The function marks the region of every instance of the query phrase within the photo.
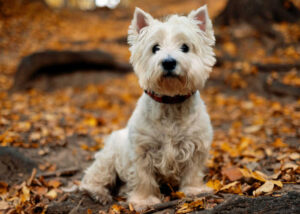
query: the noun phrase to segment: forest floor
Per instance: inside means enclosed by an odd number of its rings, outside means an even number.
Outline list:
[[[136,213],[117,195],[113,204],[102,206],[77,190],[85,168],[92,163],[95,152],[103,147],[103,140],[112,131],[124,127],[134,108],[138,97],[143,93],[138,84],[137,79],[132,72],[116,73],[79,70],[81,71],[53,75],[45,74],[33,84],[32,89],[11,91],[14,86],[15,73],[21,60],[26,56],[33,53],[52,50],[59,51],[63,50],[82,51],[99,49],[113,55],[116,64],[128,63],[129,53],[126,41],[127,31],[135,6],[139,6],[157,18],[172,13],[186,14],[202,5],[196,0],[178,1],[173,0],[159,1],[155,0],[127,1],[114,10],[100,9],[90,12],[66,9],[52,11],[39,1],[16,1],[3,2],[0,8],[0,185],[0,213]],[[187,198],[174,187],[168,186],[164,187],[165,194],[164,203],[151,208],[146,212],[181,213],[196,212],[203,213],[300,213],[300,64],[300,24],[274,23],[273,28],[281,34],[284,40],[279,42],[262,34],[246,24],[227,26],[215,26],[217,44],[215,49],[218,61],[201,95],[206,103],[214,128],[214,140],[207,165],[205,181],[215,190],[213,194],[201,195],[194,198]],[[207,0],[211,16],[215,17],[224,6],[225,1]]]

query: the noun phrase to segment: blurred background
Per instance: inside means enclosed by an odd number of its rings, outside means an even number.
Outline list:
[[[47,89],[69,85],[81,85],[78,80],[66,81],[58,81],[53,77],[49,78],[49,66],[59,64],[70,64],[63,68],[50,68],[56,76],[66,72],[67,68],[73,71],[66,76],[73,76],[74,70],[94,70],[101,70],[102,64],[97,62],[99,52],[94,53],[95,62],[84,62],[83,56],[78,56],[86,66],[82,65],[77,69],[72,67],[71,56],[68,62],[60,62],[56,59],[51,59],[47,66],[42,63],[31,67],[29,72],[21,65],[20,77],[14,76],[21,61],[24,57],[37,52],[56,51],[71,51],[75,52],[97,50],[111,54],[115,61],[128,63],[129,55],[127,43],[127,30],[135,7],[140,7],[154,16],[159,18],[172,13],[186,14],[204,4],[208,5],[209,12],[214,24],[217,41],[216,50],[219,65],[229,62],[234,62],[235,69],[250,73],[257,69],[252,65],[268,64],[277,63],[292,64],[299,59],[299,0],[254,1],[246,0],[239,1],[235,0],[190,0],[184,1],[168,0],[164,1],[132,0],[14,0],[0,2],[0,13],[1,19],[0,32],[1,36],[0,45],[1,52],[0,65],[0,81],[2,90],[37,87],[43,89]],[[231,73],[226,76],[226,84],[230,84],[234,87],[245,87],[245,83],[238,73]],[[97,77],[90,75],[85,82],[98,81]],[[49,56],[36,56],[48,60]],[[272,70],[272,66],[267,68],[263,65],[263,69]],[[90,53],[83,52],[89,56],[85,58],[91,58]],[[44,83],[50,79],[52,79],[52,83]],[[43,82],[40,77],[46,75]],[[48,68],[41,72],[41,67]],[[39,81],[31,81],[36,79],[38,75]],[[124,63],[122,69],[126,70]],[[32,78],[29,83],[27,78]],[[295,76],[295,72],[289,76]]]
[[[82,195],[68,195],[59,188],[79,183],[83,169],[91,163],[94,152],[103,147],[103,138],[112,131],[125,126],[138,98],[142,93],[129,62],[130,55],[127,43],[127,32],[135,7],[139,7],[158,19],[175,12],[185,15],[207,3],[210,16],[213,21],[216,39],[215,51],[217,59],[217,63],[202,93],[213,123],[215,135],[206,179],[219,184],[212,187],[218,190],[231,182],[237,182],[229,188],[223,188],[224,192],[251,196],[260,194],[254,192],[263,184],[263,180],[237,180],[242,177],[230,177],[233,171],[226,171],[227,167],[245,168],[271,175],[280,182],[286,182],[282,191],[299,190],[300,99],[300,0],[124,0],[0,0],[0,194],[7,194],[2,206],[6,205],[6,210],[40,212],[48,207],[49,213],[67,213],[80,202]],[[84,197],[85,208],[89,207],[95,212],[101,206]],[[37,179],[25,180],[30,176],[35,178],[35,173],[46,176],[46,180]],[[13,186],[22,183],[23,187],[18,186],[12,191]],[[281,188],[275,185],[271,192]],[[282,199],[283,207],[289,204]],[[257,209],[266,207],[263,202]],[[56,181],[49,182],[55,176]],[[56,176],[59,171],[63,176]],[[71,177],[64,177],[64,173]]]

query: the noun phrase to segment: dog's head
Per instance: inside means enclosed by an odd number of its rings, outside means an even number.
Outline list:
[[[179,95],[184,95],[199,90],[203,87],[216,60],[212,47],[215,43],[215,39],[211,21],[209,17],[206,5],[194,11],[190,12],[188,16],[183,16],[173,15],[169,17],[164,21],[160,21],[154,18],[149,14],[138,8],[136,8],[132,22],[129,28],[129,32],[128,41],[130,45],[131,56],[130,60],[139,79],[140,86],[145,90],[149,90],[156,93],[170,96]]]

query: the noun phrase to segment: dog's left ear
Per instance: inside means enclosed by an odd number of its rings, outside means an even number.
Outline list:
[[[207,28],[210,21],[208,14],[207,7],[208,6],[204,5],[196,10],[191,11],[188,16],[188,18],[192,19],[197,21],[197,24],[200,29],[205,32],[207,31]]]
[[[138,33],[145,27],[149,26],[150,22],[153,20],[152,16],[141,9],[137,7],[135,10],[134,15],[134,17],[131,24],[132,25],[131,27]]]

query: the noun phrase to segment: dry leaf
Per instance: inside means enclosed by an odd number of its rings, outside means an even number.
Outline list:
[[[51,180],[47,182],[49,184],[46,184],[50,187],[57,188],[61,185],[61,182],[58,180]]]
[[[57,198],[57,193],[55,189],[50,190],[47,194],[44,195],[47,197],[51,199],[52,200],[56,198]]]
[[[272,146],[279,148],[287,147],[289,146],[285,143],[279,138],[277,138],[272,144]]]
[[[274,184],[273,182],[268,180],[269,181],[267,181],[261,186],[253,192],[254,197],[255,196],[258,196],[263,194],[266,193],[270,193],[272,192],[274,188]]]
[[[240,194],[242,193],[242,190],[240,182],[236,181],[233,182],[228,184],[224,186],[219,190],[222,191],[223,191],[231,193]]]
[[[206,183],[206,187],[207,186],[215,190],[215,191],[219,191],[221,187],[222,186],[220,181],[218,180],[210,180]]]
[[[173,198],[180,199],[185,197],[185,194],[182,192],[176,191],[178,192],[172,192],[171,195]]]
[[[283,185],[281,181],[277,180],[271,180],[272,183],[281,188],[283,187]]]
[[[9,208],[10,208],[9,203],[4,201],[0,201],[0,210],[5,210]]]
[[[262,127],[262,125],[252,125],[254,126],[249,126],[245,128],[244,127],[244,132],[250,134],[258,132]]]
[[[30,191],[28,187],[24,184],[22,187],[22,193],[20,197],[21,200],[24,204],[25,201],[29,201],[30,199]]]
[[[295,152],[295,153],[290,154],[289,157],[291,160],[296,160],[300,159],[300,154]]]
[[[121,213],[122,208],[123,209],[120,205],[116,204],[115,204],[111,206],[109,214],[110,213],[118,214]]]
[[[263,173],[259,171],[255,171],[252,173],[252,177],[257,180],[264,182],[267,180],[267,175],[266,175]]]
[[[235,181],[240,179],[244,176],[243,175],[238,167],[229,167],[231,168],[226,168],[224,169],[223,167],[222,172],[222,174],[227,177],[230,181]]]
[[[8,188],[8,184],[4,182],[0,181],[0,195],[1,195],[6,193]]]
[[[289,163],[285,163],[281,168],[281,170],[292,169],[294,171],[300,166],[294,163],[288,162]]]
[[[185,203],[181,204],[177,210],[176,209],[176,213],[181,214],[188,213],[199,209],[203,209],[204,208],[204,204],[202,199],[200,199],[195,201],[194,201],[190,203]]]

